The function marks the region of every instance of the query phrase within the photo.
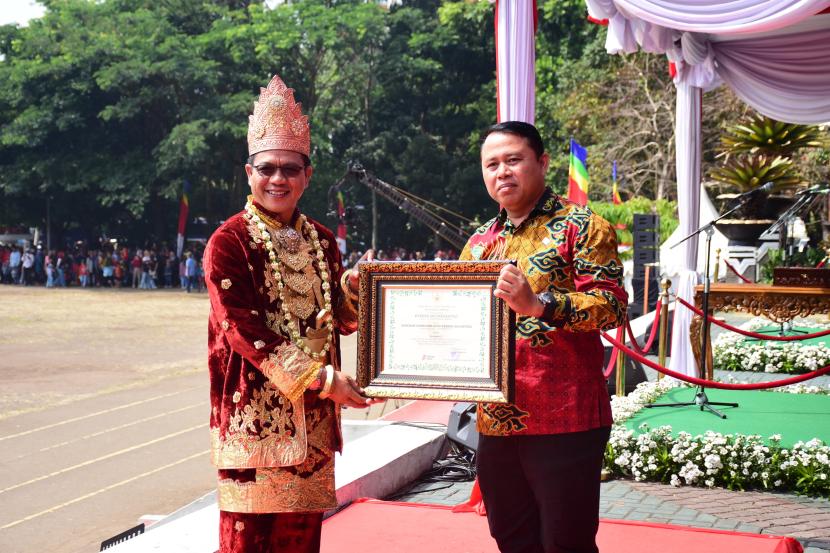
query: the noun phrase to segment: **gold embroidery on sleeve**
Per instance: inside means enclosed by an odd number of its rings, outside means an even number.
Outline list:
[[[226,331],[229,329],[229,323],[227,320],[223,320],[221,323],[221,327]]]
[[[302,396],[302,394],[314,379],[322,363],[314,360],[292,343],[280,344],[275,349],[261,365],[260,368],[267,378],[272,382],[292,401]]]
[[[262,349],[266,344],[265,342],[261,340],[258,340],[254,342],[254,347],[258,350]]]
[[[229,279],[223,279],[221,282],[221,287],[226,290],[230,288],[231,288],[232,284],[231,280]]]

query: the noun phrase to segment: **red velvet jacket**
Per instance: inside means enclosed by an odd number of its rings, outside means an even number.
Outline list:
[[[556,299],[557,309],[551,321],[522,316],[517,318],[516,343],[515,404],[479,404],[477,416],[478,431],[487,435],[546,434],[575,432],[612,425],[610,402],[602,372],[603,352],[598,330],[617,327],[623,319],[628,297],[623,288],[623,268],[618,256],[615,232],[606,221],[589,210],[560,197],[547,190],[526,220],[516,227],[509,221],[504,210],[477,230],[462,251],[461,259],[515,259],[529,281],[534,293],[551,292]]]
[[[308,438],[318,420],[334,426],[334,442],[315,446],[329,451],[341,448],[339,429],[339,411],[331,400],[321,400],[316,392],[305,392],[322,366],[287,339],[280,327],[281,319],[276,281],[267,261],[268,255],[257,227],[242,212],[230,218],[212,236],[207,246],[204,259],[205,277],[211,304],[208,341],[212,409],[210,419],[212,461],[219,469],[233,469],[294,466],[305,462],[311,447]],[[309,219],[317,230],[328,267],[335,323],[334,342],[329,363],[339,366],[339,333],[351,333],[355,328],[355,313],[346,306],[340,288],[340,279],[343,270],[335,238],[327,228]],[[303,335],[316,312],[300,325]],[[317,277],[321,273],[313,262]]]

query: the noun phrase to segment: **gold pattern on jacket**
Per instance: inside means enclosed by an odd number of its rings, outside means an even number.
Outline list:
[[[273,512],[311,512],[328,510],[336,507],[336,497],[334,483],[334,454],[332,446],[335,418],[326,410],[316,410],[307,414],[308,438],[308,455],[302,463],[292,467],[276,468],[257,468],[254,481],[240,482],[230,478],[220,480],[218,486],[218,507],[225,511],[254,513]]]

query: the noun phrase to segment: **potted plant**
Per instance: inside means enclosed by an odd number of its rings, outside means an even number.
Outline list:
[[[722,165],[710,171],[709,176],[714,182],[708,186],[720,193],[715,197],[722,202],[722,208],[738,195],[752,190],[769,182],[773,184],[772,192],[768,196],[760,195],[748,202],[729,219],[725,219],[718,223],[718,229],[731,240],[753,244],[762,231],[767,228],[791,205],[795,192],[808,184],[802,177],[793,159],[800,150],[814,148],[827,148],[830,144],[826,130],[819,126],[784,123],[756,113],[743,122],[727,128],[721,138],[721,147],[717,157],[723,160]]]

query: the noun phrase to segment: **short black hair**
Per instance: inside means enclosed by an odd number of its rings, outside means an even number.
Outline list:
[[[540,134],[534,125],[520,121],[504,121],[491,126],[486,129],[481,139],[481,145],[483,146],[484,142],[490,134],[497,133],[503,133],[512,134],[523,137],[527,140],[528,144],[534,151],[539,159],[544,154],[545,150],[544,144]]]
[[[312,165],[311,164],[309,157],[302,153],[300,154],[303,160],[304,166],[304,167],[308,167]],[[261,153],[259,152],[256,153],[251,155],[246,159],[246,163],[253,166],[253,162],[257,153]]]

